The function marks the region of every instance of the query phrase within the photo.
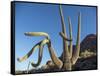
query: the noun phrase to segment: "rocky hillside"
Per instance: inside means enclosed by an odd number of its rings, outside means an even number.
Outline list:
[[[73,67],[73,70],[77,70],[75,71],[82,70],[92,70],[97,69],[97,56],[92,56],[90,57],[78,59],[76,63]]]
[[[97,46],[96,48],[97,44],[97,36],[94,34],[90,34],[86,36],[82,41],[80,45],[81,48],[79,49],[82,51],[89,50],[93,52],[96,52],[97,50]]]

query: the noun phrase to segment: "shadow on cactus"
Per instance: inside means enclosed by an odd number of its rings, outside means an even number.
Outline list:
[[[71,71],[72,70],[72,66],[76,63],[78,58],[79,58],[80,48],[80,34],[81,28],[80,30],[81,26],[80,28],[81,24],[81,15],[79,12],[78,17],[78,25],[77,34],[76,47],[74,51],[73,49],[73,45],[72,40],[73,42],[72,31],[72,26],[70,17],[68,17],[69,31],[69,39],[67,36],[65,24],[62,10],[61,6],[60,4],[59,9],[61,19],[62,27],[62,32],[59,33],[62,38],[63,42],[63,58],[62,60],[58,58],[53,47],[52,42],[49,35],[47,33],[43,32],[26,32],[25,35],[28,36],[43,36],[46,38],[44,39],[32,47],[32,48],[26,55],[21,58],[16,59],[20,62],[24,61],[30,57],[35,50],[35,49],[39,48],[38,56],[38,60],[37,63],[31,62],[31,64],[33,67],[37,67],[41,64],[43,53],[43,49],[46,44],[48,48],[48,50],[50,54],[51,59],[55,67],[59,68],[57,69],[62,69],[67,71]],[[69,42],[69,46],[68,44]]]

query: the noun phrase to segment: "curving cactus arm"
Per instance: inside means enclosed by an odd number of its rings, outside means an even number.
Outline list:
[[[43,52],[43,48],[45,44],[49,42],[49,40],[47,39],[43,39],[45,40],[42,40],[39,46],[39,48],[38,59],[37,63],[32,62],[31,64],[34,68],[35,67],[39,66],[42,60]]]
[[[51,58],[55,65],[59,68],[61,68],[63,64],[62,63],[62,62],[56,55],[52,46],[51,45],[51,41],[49,39],[49,35],[47,33],[41,32],[29,32],[25,33],[25,35],[30,36],[44,36],[47,38],[43,40],[36,44],[24,57],[16,59],[20,62],[21,62],[25,60],[29,57],[30,57],[30,56],[36,48],[39,48],[38,59],[37,63],[32,62],[31,65],[34,67],[36,67],[40,65],[42,59],[43,49],[44,45],[47,44]]]
[[[34,46],[33,47],[26,55],[21,58],[17,58],[18,61],[20,62],[24,61],[30,57],[34,51],[35,49],[39,48],[40,45],[42,41],[41,41]],[[49,35],[47,33],[41,32],[25,32],[27,33],[23,33],[27,36],[44,36],[48,39],[49,39]]]
[[[48,47],[48,51],[49,49],[50,56],[53,62],[53,63],[57,66],[55,67],[62,68],[63,64],[62,62],[57,56],[54,51],[54,49],[52,45],[51,46],[51,42],[47,45]]]
[[[64,40],[68,41],[72,41],[72,39],[65,38],[67,37],[62,33],[64,32],[60,32],[59,34]]]
[[[26,55],[21,58],[17,58],[18,61],[20,62],[24,61],[30,57],[36,48],[37,49],[39,46],[40,42],[36,44]]]

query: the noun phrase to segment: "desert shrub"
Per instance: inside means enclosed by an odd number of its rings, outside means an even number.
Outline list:
[[[93,56],[97,55],[96,54],[96,53],[91,51],[88,49],[89,50],[85,50],[85,51],[80,53],[80,58],[85,58]]]

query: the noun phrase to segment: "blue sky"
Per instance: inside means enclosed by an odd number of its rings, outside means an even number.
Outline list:
[[[38,49],[34,52],[30,58],[23,62],[18,62],[17,59],[18,57],[22,57],[28,52],[29,52],[32,47],[37,43],[45,37],[29,37],[24,35],[25,32],[45,32],[49,34],[52,42],[52,44],[54,48],[57,55],[58,56],[60,56],[63,50],[62,47],[62,39],[59,34],[59,32],[63,31],[61,29],[61,24],[59,10],[59,5],[45,4],[27,3],[17,3],[16,1],[15,8],[15,41],[15,54],[16,52],[15,58],[16,66],[16,70],[23,70],[27,69],[27,68],[29,61],[33,61],[36,62],[38,58]],[[68,16],[70,16],[72,24],[73,36],[73,44],[75,44],[76,40],[77,27],[78,21],[78,13],[80,10],[81,14],[82,21],[81,24],[81,41],[87,36],[85,35],[92,34],[96,34],[96,7],[78,6],[66,5],[62,5],[63,12],[66,26],[67,33],[69,34],[68,25]],[[46,63],[46,61],[50,59],[50,56],[47,48],[45,45],[43,53],[43,57],[42,62],[40,66]],[[30,65],[30,69],[32,68]]]

